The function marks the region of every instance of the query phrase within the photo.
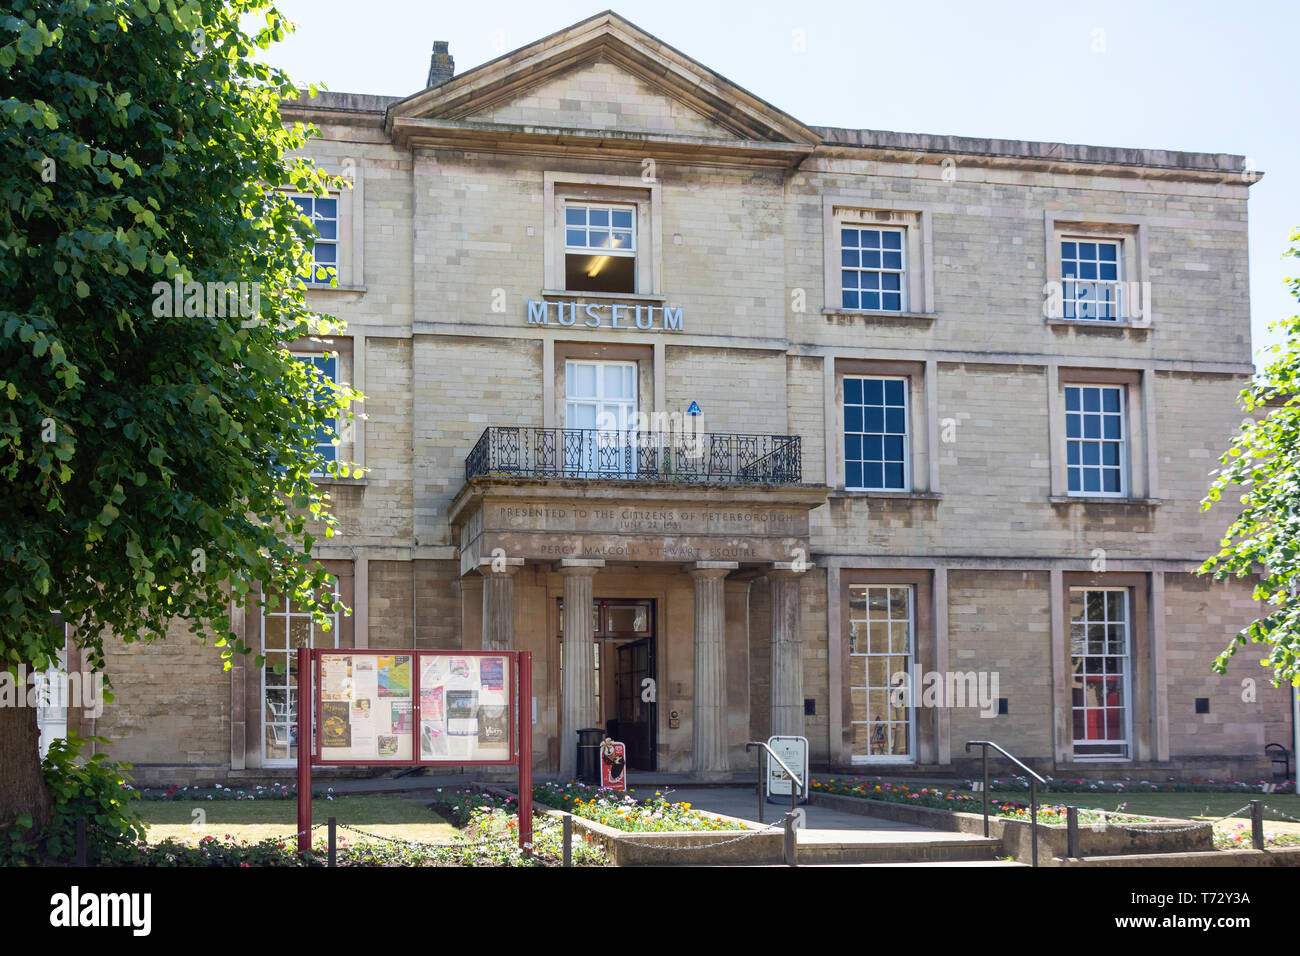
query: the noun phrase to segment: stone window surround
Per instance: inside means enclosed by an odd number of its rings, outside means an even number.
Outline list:
[[[1109,743],[1117,739],[1111,737],[1078,739],[1072,725],[1071,731],[1073,749],[1072,756],[1076,762],[1087,762],[1098,759],[1105,760],[1131,759],[1134,747],[1134,663],[1136,656],[1133,640],[1133,596],[1130,587],[1109,587],[1067,588],[1066,593],[1071,599],[1076,595],[1084,595],[1084,616],[1081,621],[1071,615],[1066,622],[1070,629],[1067,644],[1070,662],[1066,672],[1072,724],[1075,716],[1074,689],[1074,663],[1076,659],[1121,658],[1121,668],[1113,674],[1105,663],[1102,677],[1118,676],[1122,677],[1120,708],[1123,718],[1123,743],[1127,754],[1079,753],[1080,745]],[[1095,621],[1088,617],[1086,597],[1090,594],[1123,595],[1124,614],[1122,622],[1125,632],[1125,653],[1117,654],[1106,651],[1092,654],[1088,647],[1087,625]],[[1075,651],[1073,630],[1076,621],[1085,625],[1085,645],[1081,654]],[[1103,611],[1103,623],[1114,623]],[[1084,708],[1089,706],[1085,685]],[[1113,709],[1112,705],[1102,704],[1104,711]],[[1086,679],[1088,672],[1085,662],[1083,674]]]
[[[351,384],[360,389],[364,389],[364,381],[357,378],[358,364],[354,357],[354,350],[363,350],[365,346],[365,336],[355,343],[353,336],[332,336],[328,338],[301,338],[288,343],[285,348],[296,355],[307,355],[318,356],[325,352],[337,355],[336,374],[338,382]],[[340,441],[335,455],[339,462],[349,462],[364,466],[365,450],[365,433],[361,408],[354,408],[352,421],[339,420]],[[319,475],[321,481],[333,481],[328,475]]]
[[[1058,767],[1092,768],[1099,764],[1128,764],[1168,759],[1167,730],[1160,732],[1160,715],[1164,708],[1164,690],[1155,676],[1162,667],[1164,633],[1162,615],[1152,615],[1151,607],[1163,608],[1163,574],[1139,572],[1075,572],[1052,570],[1051,575],[1052,602],[1052,662],[1054,691],[1055,761]],[[1078,758],[1073,753],[1073,720],[1069,647],[1070,615],[1069,602],[1071,589],[1123,587],[1129,591],[1130,691],[1130,753],[1128,757],[1093,756]]]
[[[656,412],[662,412],[665,406],[665,346],[662,342],[646,345],[592,341],[568,342],[547,338],[543,340],[543,428],[565,427],[565,373],[567,360],[624,361],[635,361],[637,365],[638,411],[649,416]]]
[[[1054,504],[1083,501],[1152,504],[1159,500],[1154,407],[1154,375],[1151,369],[1106,369],[1052,365],[1046,367],[1049,393],[1050,499]],[[1103,496],[1069,492],[1066,472],[1067,446],[1065,423],[1065,385],[1124,385],[1127,473],[1125,477],[1126,494],[1122,496]]]
[[[544,171],[543,202],[544,219],[542,225],[544,262],[543,295],[565,294],[565,270],[564,207],[567,200],[632,204],[636,206],[636,292],[628,294],[574,292],[575,297],[635,299],[642,296],[663,299],[661,185],[658,180],[648,181],[636,176],[620,176]]]
[[[329,190],[328,197],[338,199],[338,287],[318,283],[308,283],[307,288],[311,291],[365,291],[365,233],[364,210],[365,204],[363,167],[353,157],[343,157],[336,163],[318,161],[317,165],[327,173],[345,178],[353,186],[339,190]],[[288,195],[306,195],[290,190],[284,190]]]
[[[1149,246],[1149,226],[1143,217],[1056,210],[1046,210],[1045,215],[1045,283],[1063,283],[1061,264],[1060,244],[1063,239],[1078,237],[1120,242],[1120,280],[1150,283]],[[1126,318],[1114,321],[1087,319],[1046,318],[1047,324],[1065,324],[1073,327],[1120,328],[1128,327],[1145,328],[1154,324],[1154,310],[1144,294],[1141,304],[1146,315],[1136,318]]]
[[[933,318],[935,310],[932,228],[934,204],[839,195],[823,195],[824,296],[823,313],[889,317],[912,317]],[[902,227],[905,234],[905,310],[901,312],[881,310],[855,310],[842,308],[839,228],[850,223],[859,223],[868,227]]]
[[[1127,387],[1123,385],[1083,383],[1065,383],[1061,386],[1066,392],[1067,493],[1071,495],[1124,498],[1129,497],[1129,438],[1127,398]],[[1119,487],[1114,491],[1086,489],[1090,470],[1098,471],[1099,485],[1107,484],[1107,473],[1118,473]],[[1112,464],[1103,460],[1104,447],[1111,444],[1118,445],[1117,461]],[[1088,391],[1098,391],[1100,404],[1097,410],[1086,409]],[[1081,426],[1080,433],[1072,436],[1069,431],[1070,415],[1078,416]],[[1119,426],[1118,436],[1106,435],[1107,422],[1118,418]],[[1086,437],[1089,420],[1097,421],[1099,428],[1096,438]],[[1071,469],[1077,469],[1080,487],[1076,490],[1070,487]],[[1107,396],[1116,394],[1118,408],[1114,411],[1106,409]],[[1090,446],[1097,448],[1097,462],[1093,464],[1085,461]],[[1080,458],[1077,463],[1071,463],[1069,451],[1076,442]],[[1077,392],[1078,408],[1070,409],[1070,390]]]
[[[852,711],[850,661],[850,588],[855,585],[908,586],[912,587],[913,627],[913,666],[918,673],[940,669],[935,621],[935,572],[927,569],[879,569],[843,568],[838,570],[839,646],[832,640],[829,652],[835,657],[839,667],[840,740],[836,741],[832,722],[831,758],[839,766],[866,766],[901,763],[897,758],[855,759],[852,752]],[[944,708],[918,709],[914,722],[916,738],[912,745],[913,757],[905,765],[939,763],[940,718]],[[833,667],[829,676],[834,682],[835,676]]]
[[[257,593],[251,593],[243,607],[236,606],[232,627],[253,651],[251,655],[235,655],[231,670],[231,770],[263,769],[262,746],[264,704],[262,697],[261,669],[253,666],[255,656],[261,652],[261,633],[262,611],[257,602],[262,592],[259,584]],[[345,606],[353,607],[357,581],[352,560],[324,560],[319,563],[337,578],[339,599]],[[355,616],[340,614],[338,618],[338,646],[345,649],[365,645],[355,640]],[[264,769],[292,772],[293,762],[268,764]]]
[[[938,439],[935,374],[938,361],[904,361],[829,357],[825,364],[826,388],[824,419],[826,426],[826,484],[842,494],[901,496],[938,494]],[[843,410],[843,380],[846,375],[904,378],[908,379],[909,427],[907,458],[906,490],[864,491],[846,491],[845,485]]]

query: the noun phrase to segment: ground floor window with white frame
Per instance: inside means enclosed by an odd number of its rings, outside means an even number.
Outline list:
[[[1123,759],[1131,757],[1131,677],[1132,665],[1129,591],[1125,588],[1077,588],[1070,591],[1070,642],[1073,752],[1076,759],[1100,758]]]
[[[854,763],[909,762],[914,760],[915,717],[914,708],[907,706],[911,695],[899,693],[900,688],[911,688],[914,663],[914,588],[909,585],[873,585],[849,585],[849,665],[852,733],[851,756]]]
[[[314,622],[311,613],[293,604],[284,596],[269,595],[261,622],[261,653],[267,658],[262,673],[263,751],[263,766],[290,765],[297,759],[297,723],[300,679],[297,669],[297,649],[301,647],[338,648],[339,623],[337,614],[330,615],[331,625],[328,631]],[[276,672],[278,664],[282,672]]]
[[[66,625],[64,625],[64,645],[57,655],[57,664],[49,667],[37,680],[38,695],[37,718],[39,733],[39,750],[42,760],[46,756],[52,743],[67,736],[68,728],[68,707],[71,689],[67,681],[67,646]]]

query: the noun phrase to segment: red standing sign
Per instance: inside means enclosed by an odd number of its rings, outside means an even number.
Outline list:
[[[626,753],[624,743],[605,738],[600,747],[601,788],[626,791]]]

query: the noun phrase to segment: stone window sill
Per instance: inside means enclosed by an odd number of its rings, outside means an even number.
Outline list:
[[[366,477],[355,478],[351,477],[345,478],[326,475],[312,475],[313,482],[320,485],[344,485],[365,486],[369,484],[369,479]]]
[[[936,501],[942,498],[941,493],[927,492],[911,492],[884,490],[854,490],[841,488],[828,493],[827,497],[832,499],[839,498],[849,499],[858,498],[881,498],[926,501]]]
[[[347,285],[341,284],[334,286],[322,283],[305,283],[305,287],[307,291],[312,291],[330,293],[342,293],[346,292],[355,293],[364,293],[369,288],[365,285]]]
[[[575,291],[543,289],[540,294],[544,298],[581,299],[594,299],[601,300],[663,303],[667,301],[667,296],[656,294],[616,293],[589,291]]]
[[[1077,504],[1098,505],[1107,505],[1154,508],[1159,506],[1163,503],[1162,499],[1072,495],[1050,495],[1048,501],[1054,505],[1073,505]]]
[[[913,322],[932,322],[938,318],[938,313],[925,313],[857,310],[845,309],[825,308],[821,310],[821,314],[828,317],[859,317],[865,319],[898,319]]]
[[[1092,331],[1129,330],[1146,332],[1152,330],[1153,326],[1149,321],[1145,323],[1125,321],[1088,320],[1049,318],[1044,321],[1049,327],[1086,329]]]

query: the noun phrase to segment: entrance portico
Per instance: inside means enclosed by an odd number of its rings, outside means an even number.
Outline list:
[[[650,658],[653,678],[630,690],[619,686],[618,694],[640,693],[654,721],[655,756],[660,770],[690,771],[703,779],[726,776],[749,728],[750,648],[761,643],[770,652],[770,725],[773,733],[799,733],[803,725],[802,648],[799,584],[808,565],[808,512],[825,500],[824,488],[749,486],[739,504],[733,490],[720,486],[648,487],[632,482],[578,482],[480,478],[469,480],[453,506],[451,520],[459,535],[462,575],[483,577],[481,629],[484,646],[499,646],[507,634],[516,647],[538,649],[547,659],[537,667],[555,681],[537,700],[537,739],[547,752],[544,769],[570,776],[576,768],[578,728],[608,726],[619,702],[598,681],[614,688],[613,663],[598,679],[597,648],[593,650],[593,604],[601,599],[643,600],[656,608]],[[750,585],[766,577],[771,600],[771,625],[754,634],[749,619]],[[554,604],[555,626],[548,625]]]

